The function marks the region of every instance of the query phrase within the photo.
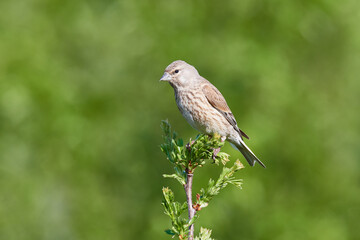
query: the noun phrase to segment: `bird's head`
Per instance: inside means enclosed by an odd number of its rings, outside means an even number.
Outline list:
[[[165,69],[163,76],[161,77],[160,81],[164,81],[168,82],[174,87],[179,87],[188,86],[198,79],[199,74],[197,70],[191,65],[182,60],[178,60],[173,62]]]

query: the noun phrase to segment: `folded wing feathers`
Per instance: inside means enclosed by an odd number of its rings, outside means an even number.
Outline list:
[[[225,99],[217,88],[213,86],[209,81],[208,84],[204,85],[202,89],[205,96],[211,105],[221,113],[234,128],[239,134],[240,136],[244,136],[245,138],[250,139],[249,138],[243,131],[238,128],[235,118],[227,104]]]

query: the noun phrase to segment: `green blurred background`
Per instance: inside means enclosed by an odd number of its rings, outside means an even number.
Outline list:
[[[172,172],[171,166],[159,149],[162,139],[160,121],[167,118],[183,139],[196,136],[197,132],[188,125],[177,109],[171,87],[158,81],[167,65],[178,58],[193,65],[224,94],[240,126],[251,138],[247,143],[266,165],[267,169],[247,167],[238,174],[244,179],[243,191],[231,186],[226,189],[202,212],[196,226],[196,231],[201,226],[212,228],[215,239],[360,239],[359,219],[360,215],[360,114],[359,110],[360,94],[360,4],[358,0],[336,1],[317,0],[278,1],[251,0],[237,1],[183,1],[43,0],[27,0],[19,1],[1,0],[0,5],[0,215],[0,239],[12,240],[35,239],[170,239],[163,231],[170,226],[169,218],[163,214],[161,188],[169,185],[181,201],[185,200],[182,189],[175,181],[162,178],[162,174]],[[220,169],[212,165],[197,171],[195,178],[195,192],[211,177],[216,177]],[[244,162],[244,158],[227,144],[224,150]]]

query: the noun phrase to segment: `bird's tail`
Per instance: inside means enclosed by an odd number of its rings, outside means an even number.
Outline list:
[[[257,162],[263,167],[266,168],[266,167],[255,155],[246,144],[242,141],[238,142],[240,143],[233,143],[231,144],[233,147],[241,152],[247,161],[251,166],[254,166],[256,161]]]

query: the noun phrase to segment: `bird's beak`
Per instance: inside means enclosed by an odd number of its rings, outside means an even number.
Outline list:
[[[172,80],[172,76],[167,72],[165,72],[161,78],[160,81],[171,81]]]

